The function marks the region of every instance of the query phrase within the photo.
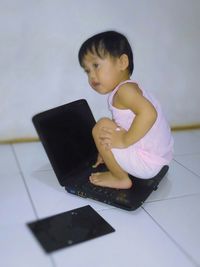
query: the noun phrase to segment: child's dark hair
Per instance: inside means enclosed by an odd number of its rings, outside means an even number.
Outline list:
[[[119,57],[123,54],[125,54],[128,56],[129,62],[128,70],[130,75],[132,74],[134,68],[133,55],[131,47],[126,37],[120,33],[119,33],[115,31],[107,31],[95,35],[85,41],[80,48],[78,55],[80,65],[83,67],[84,56],[89,52],[95,54],[96,54],[101,58],[102,58],[108,54],[114,57]]]

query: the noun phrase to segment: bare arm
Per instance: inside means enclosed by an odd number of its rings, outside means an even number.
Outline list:
[[[136,115],[130,128],[127,132],[125,131],[114,132],[109,129],[103,129],[101,137],[106,142],[110,142],[110,145],[113,147],[123,148],[135,143],[141,139],[150,130],[157,118],[157,113],[153,105],[142,95],[141,91],[137,85],[132,83],[128,83],[121,86],[115,95],[114,100],[114,105],[119,108],[124,109],[129,109],[133,111],[135,115]]]

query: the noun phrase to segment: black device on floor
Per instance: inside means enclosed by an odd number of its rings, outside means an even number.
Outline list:
[[[106,167],[103,163],[95,169],[91,167],[96,161],[98,153],[92,136],[92,129],[96,122],[89,106],[85,99],[81,99],[76,101],[45,111],[35,115],[32,120],[41,141],[60,184],[65,187],[68,192],[82,197],[94,199],[126,210],[134,210],[141,206],[143,203],[152,192],[152,191],[157,189],[158,185],[168,170],[168,166],[164,166],[156,176],[149,179],[142,179],[129,175],[133,182],[133,186],[129,189],[113,189],[96,186],[90,183],[88,178],[92,172],[106,171]]]
[[[88,205],[83,207],[72,210],[52,216],[32,222],[27,224],[29,228],[47,253],[82,242],[102,236],[115,231],[115,229],[109,224],[91,207]]]

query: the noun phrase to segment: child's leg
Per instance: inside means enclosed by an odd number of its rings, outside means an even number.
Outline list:
[[[98,150],[104,161],[104,162],[109,170],[108,172],[95,173],[91,174],[90,178],[90,182],[96,185],[101,186],[114,188],[123,189],[127,189],[131,187],[132,183],[128,175],[118,164],[113,155],[113,154],[110,149],[106,149],[100,142],[99,135],[100,129],[103,127],[107,127],[115,129],[117,128],[117,125],[111,120],[107,118],[102,118],[104,119],[99,120],[95,126],[93,130],[93,136]]]

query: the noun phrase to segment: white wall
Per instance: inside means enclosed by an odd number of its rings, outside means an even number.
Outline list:
[[[98,95],[89,88],[86,77],[78,63],[77,55],[79,47],[84,40],[95,33],[110,29],[118,30],[126,35],[133,47],[135,59],[135,71],[132,77],[144,88],[153,92],[160,101],[172,126],[177,125],[200,123],[200,110],[199,106],[200,96],[199,84],[200,68],[200,37],[199,33],[200,25],[200,0],[125,0],[121,1],[111,0],[22,0],[0,0],[0,140],[23,137],[32,137],[36,136],[31,120],[32,115],[46,109],[81,98],[87,98],[97,120],[101,116],[109,115],[105,96]]]

